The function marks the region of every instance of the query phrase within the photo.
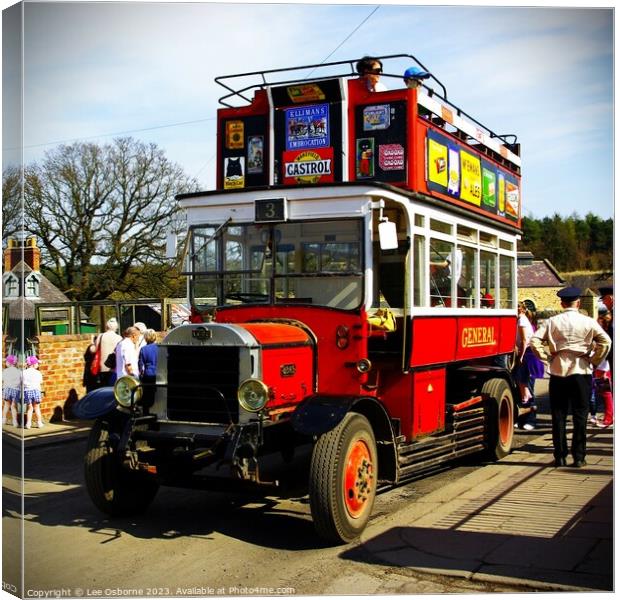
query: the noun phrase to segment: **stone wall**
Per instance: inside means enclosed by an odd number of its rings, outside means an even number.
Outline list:
[[[543,313],[558,312],[562,310],[557,293],[562,287],[554,288],[549,287],[543,288],[518,288],[518,301],[530,300],[534,302],[538,313]],[[598,314],[597,305],[598,296],[588,289],[584,293],[581,297],[581,307],[591,318],[597,318]]]
[[[563,286],[558,286],[557,288],[553,287],[537,288],[518,288],[518,301],[531,300],[536,307],[537,312],[548,311],[556,311],[560,309],[559,299],[556,294]]]

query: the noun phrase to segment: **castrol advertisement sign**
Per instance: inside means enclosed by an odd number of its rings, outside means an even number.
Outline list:
[[[333,147],[308,150],[298,151],[287,151],[283,152],[283,183],[289,185],[334,182]]]

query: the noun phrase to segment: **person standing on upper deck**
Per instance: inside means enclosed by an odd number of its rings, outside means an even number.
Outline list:
[[[419,68],[414,66],[412,66],[405,70],[403,76],[403,80],[407,88],[418,89],[422,89],[422,81],[430,77],[430,73]]]
[[[383,71],[382,63],[379,59],[369,56],[365,56],[356,63],[356,70],[359,75],[359,80],[364,86],[367,91],[372,92],[378,92],[387,91],[387,87],[384,84],[380,82],[380,77]]]
[[[560,290],[557,294],[561,301],[563,312],[547,320],[534,334],[530,340],[530,347],[541,360],[548,362],[550,375],[549,394],[552,419],[552,432],[555,462],[556,467],[565,466],[568,453],[566,434],[566,422],[569,406],[572,412],[573,428],[571,452],[574,461],[572,466],[579,468],[586,465],[586,431],[589,403],[592,387],[592,369],[602,362],[610,350],[611,340],[600,325],[593,319],[579,312],[581,289],[574,287],[568,287]]]

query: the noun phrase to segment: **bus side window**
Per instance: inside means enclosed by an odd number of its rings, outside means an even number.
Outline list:
[[[441,240],[431,239],[430,246],[429,276],[430,278],[430,292],[431,306],[437,306],[450,307],[452,303],[451,298],[451,293],[454,253],[454,244]],[[458,260],[457,256],[457,262],[456,269],[459,270]]]

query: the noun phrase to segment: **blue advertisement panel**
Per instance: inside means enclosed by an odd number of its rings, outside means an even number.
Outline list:
[[[285,109],[286,150],[294,150],[330,147],[329,114],[329,104],[317,104]]]

